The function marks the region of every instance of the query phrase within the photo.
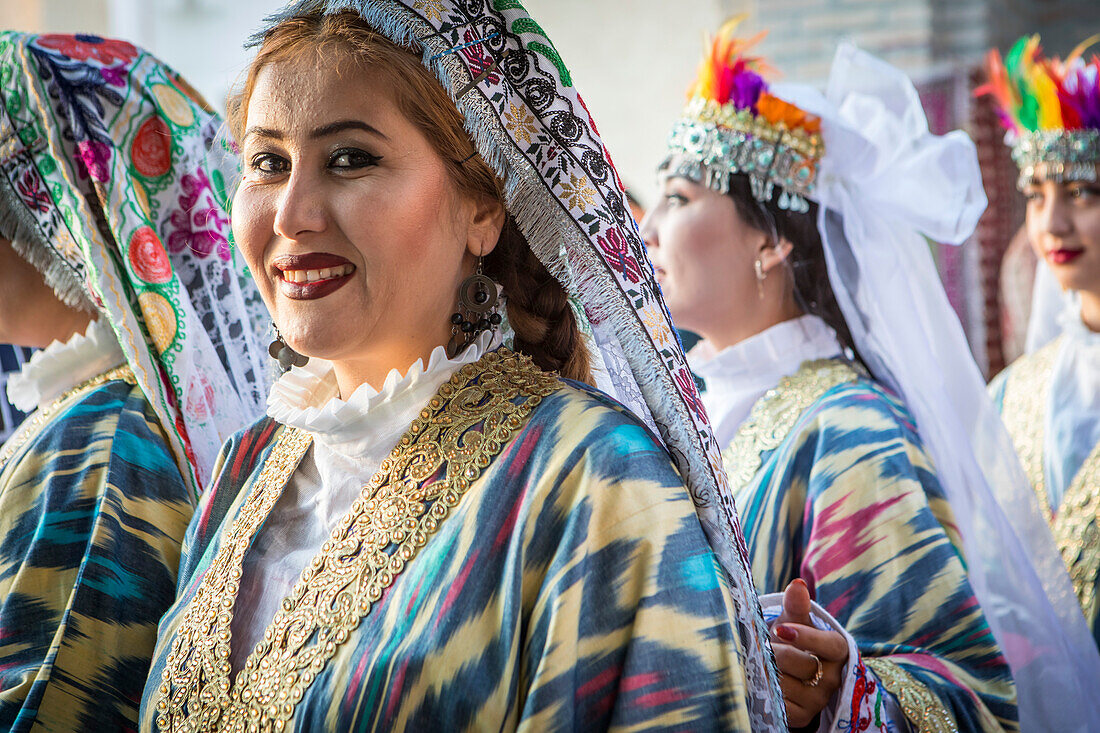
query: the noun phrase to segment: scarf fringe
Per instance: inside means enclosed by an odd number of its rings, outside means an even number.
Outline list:
[[[9,240],[16,252],[41,273],[46,283],[65,305],[92,314],[98,313],[87,293],[78,274],[64,258],[54,253],[53,248],[45,241],[35,221],[22,202],[15,194],[6,176],[0,176],[0,235]]]

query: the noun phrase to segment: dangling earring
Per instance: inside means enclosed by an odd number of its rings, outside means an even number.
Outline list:
[[[484,330],[494,329],[502,323],[502,317],[496,310],[498,302],[497,284],[490,278],[483,274],[483,258],[479,254],[476,272],[464,280],[459,287],[459,309],[451,315],[452,337],[448,346],[448,352],[451,357],[456,356]]]
[[[286,343],[283,339],[276,324],[272,323],[275,334],[275,340],[270,343],[268,351],[270,356],[278,361],[283,371],[288,371],[292,366],[303,367],[308,363],[309,359],[308,357],[297,352]]]
[[[763,300],[765,296],[764,295],[763,284],[766,274],[763,269],[763,264],[761,258],[754,261],[754,269],[757,281],[758,299]]]

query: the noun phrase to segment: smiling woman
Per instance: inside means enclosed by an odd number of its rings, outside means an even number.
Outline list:
[[[252,77],[241,144],[245,173],[234,203],[233,230],[284,340],[302,354],[331,361],[340,392],[345,398],[364,382],[379,390],[389,371],[428,359],[434,347],[448,343],[458,284],[474,270],[476,259],[493,251],[503,225],[504,209],[495,198],[460,196],[447,165],[422,132],[400,111],[389,79],[371,72],[349,46],[331,42],[321,52],[269,54]],[[353,329],[345,317],[354,313]]]
[[[265,418],[226,444],[215,488],[190,528],[179,600],[165,618],[143,704],[143,728],[151,730],[227,729],[372,730],[775,729],[782,721],[759,608],[747,577],[735,515],[725,506],[711,437],[608,157],[556,53],[544,42],[524,42],[537,27],[516,2],[361,3],[361,12],[328,13],[321,1],[294,4],[263,33],[243,90],[229,105],[245,167],[233,204],[233,231],[286,347],[304,358],[274,385]],[[641,413],[639,418],[592,384],[598,382]]]

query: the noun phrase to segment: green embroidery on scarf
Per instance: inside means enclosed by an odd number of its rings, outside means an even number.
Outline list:
[[[571,76],[563,61],[554,48],[548,45],[537,42],[532,42],[527,45],[529,49],[542,55],[557,67],[561,78],[562,84],[566,87],[572,87]]]

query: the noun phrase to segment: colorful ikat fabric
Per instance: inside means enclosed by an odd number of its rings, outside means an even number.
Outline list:
[[[118,379],[84,393],[51,419],[0,470],[0,729],[7,731],[136,731],[138,706],[156,639],[158,621],[173,601],[182,540],[195,501],[177,466],[167,436],[140,388]]]
[[[733,623],[730,590],[669,456],[637,419],[599,393],[570,382],[544,399],[361,621],[304,693],[286,730],[449,731],[749,730],[741,643]],[[181,569],[180,598],[165,619],[143,703],[142,730],[158,730],[156,703],[162,673],[184,613],[284,428],[265,419],[227,443],[217,481],[204,499],[189,529]]]
[[[756,584],[761,593],[781,592],[797,576],[807,581],[813,598],[855,638],[862,660],[851,660],[867,683],[857,686],[858,693],[874,701],[873,683],[896,695],[914,726],[918,723],[905,701],[922,700],[925,711],[942,707],[958,731],[1017,730],[1016,693],[1009,667],[987,624],[969,581],[949,506],[909,412],[897,397],[866,377],[861,377],[829,388],[800,413],[781,443],[761,453],[761,466],[737,494]],[[863,699],[851,701],[852,713],[838,715],[839,729],[866,730],[876,721],[859,712]],[[865,674],[881,659],[902,670],[886,679]]]

